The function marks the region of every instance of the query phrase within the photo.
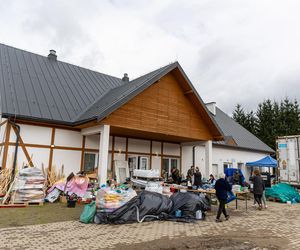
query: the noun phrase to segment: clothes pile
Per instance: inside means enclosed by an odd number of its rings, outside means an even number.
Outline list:
[[[44,201],[45,193],[45,179],[43,174],[41,170],[35,167],[30,167],[20,170],[19,172],[13,187],[12,192],[12,196],[11,200],[15,203],[39,203]]]
[[[119,188],[116,189],[111,187],[107,187],[101,189],[97,191],[96,202],[97,211],[99,212],[103,212],[107,213],[114,212],[114,211],[122,206],[137,195],[135,191],[131,188],[127,189]]]
[[[78,197],[83,197],[86,193],[88,186],[89,182],[89,178],[87,176],[75,175],[68,181],[67,182],[67,178],[63,178],[53,184],[53,185],[48,191],[46,198],[47,201],[52,202],[56,201],[59,197],[61,193],[68,194],[68,196],[76,195]]]

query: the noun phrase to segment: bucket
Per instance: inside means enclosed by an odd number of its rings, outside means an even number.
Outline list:
[[[67,207],[72,208],[74,208],[76,205],[76,200],[68,200],[67,203]]]
[[[196,218],[197,220],[201,220],[202,218],[202,211],[201,210],[197,210],[196,213]]]
[[[177,218],[181,217],[182,213],[181,210],[177,210],[175,211],[175,215]]]

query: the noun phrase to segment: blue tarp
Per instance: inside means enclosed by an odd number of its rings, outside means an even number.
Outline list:
[[[241,170],[242,169],[232,168],[229,168],[225,169],[225,174],[227,178],[231,179],[232,176],[233,178],[234,173],[238,170],[240,175],[242,176],[242,181],[246,180],[245,179],[243,174]]]
[[[248,162],[247,161],[246,166],[261,167],[271,167],[276,168],[277,166],[277,161],[270,156],[267,156],[257,161],[252,162]]]

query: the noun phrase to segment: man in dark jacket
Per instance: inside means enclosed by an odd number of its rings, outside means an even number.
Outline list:
[[[226,220],[230,219],[229,218],[229,216],[226,211],[225,206],[227,199],[227,192],[231,191],[231,187],[230,185],[225,178],[225,174],[223,173],[218,177],[220,177],[216,182],[215,187],[216,191],[216,195],[218,199],[219,203],[219,206],[216,219],[216,222],[221,222],[220,218],[222,211],[224,215]]]
[[[263,193],[265,189],[265,187],[264,182],[260,174],[260,171],[256,169],[254,172],[254,176],[252,180],[253,182],[253,192],[255,201],[258,203],[259,207],[258,209],[261,210],[262,208],[262,199]]]

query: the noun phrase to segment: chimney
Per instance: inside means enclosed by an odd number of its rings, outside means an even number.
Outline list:
[[[206,103],[206,106],[210,112],[214,115],[216,115],[216,102],[209,102],[211,103]]]
[[[48,54],[48,59],[52,60],[57,61],[57,57],[56,52],[55,50],[51,49],[49,55]]]
[[[124,75],[122,79],[122,81],[127,82],[129,82],[129,78],[127,73],[124,73]]]

